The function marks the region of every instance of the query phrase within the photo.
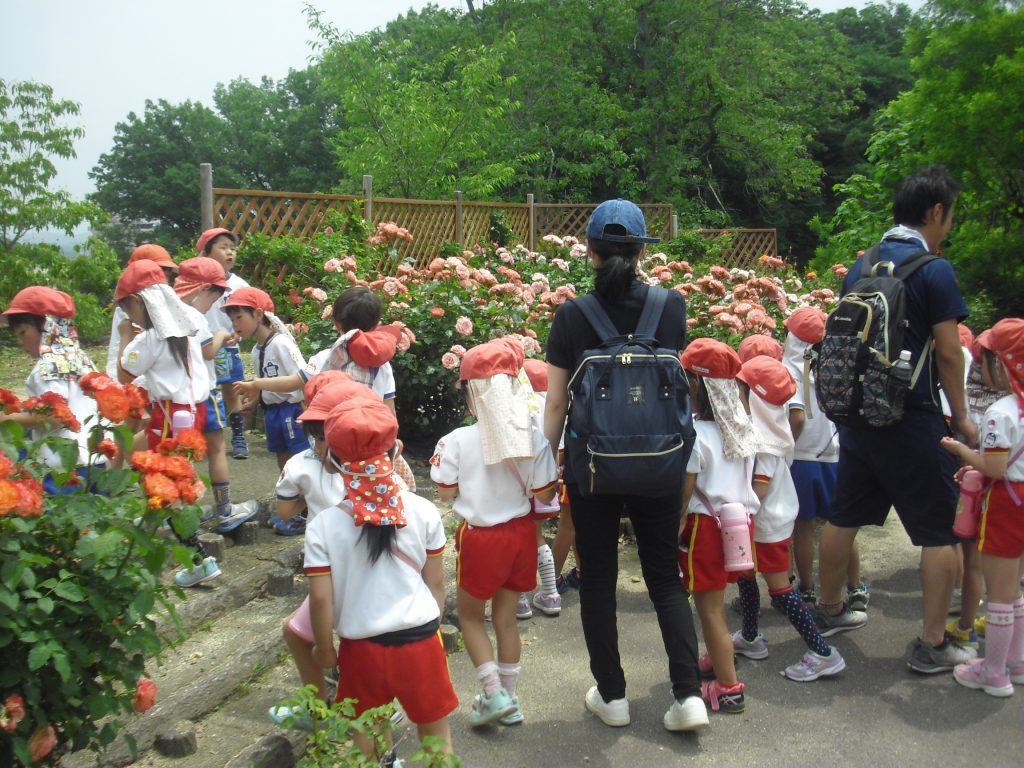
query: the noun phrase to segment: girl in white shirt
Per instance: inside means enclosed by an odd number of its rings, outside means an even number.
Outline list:
[[[758,356],[746,361],[737,377],[741,384],[741,394],[748,403],[757,442],[753,479],[753,487],[761,503],[755,519],[754,554],[756,572],[761,574],[767,584],[773,607],[783,613],[808,645],[809,650],[799,662],[786,668],[783,673],[788,679],[806,682],[837,674],[845,668],[845,663],[838,651],[825,642],[811,613],[789,581],[790,559],[790,543],[798,508],[797,494],[788,467],[795,443],[789,423],[786,405],[796,392],[796,383],[783,363],[765,356]],[[735,652],[750,658],[762,659],[768,656],[768,642],[758,629],[760,595],[753,572],[742,575],[738,583],[743,627],[732,635]]]

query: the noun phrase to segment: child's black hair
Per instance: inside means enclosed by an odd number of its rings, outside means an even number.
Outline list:
[[[255,317],[256,309],[251,307],[234,305],[223,308],[229,318],[230,318],[235,311],[247,313],[250,317]],[[262,325],[269,328],[273,327],[270,321],[266,316],[265,312],[261,321]]]
[[[375,564],[383,555],[394,556],[395,541],[397,537],[398,530],[396,525],[377,526],[368,524],[363,526],[360,535],[360,539],[365,541],[369,550],[369,559],[371,564]],[[329,450],[328,455],[329,460],[339,465],[343,463]],[[397,446],[393,446],[388,453],[389,457],[394,458]],[[324,424],[320,422],[321,430]]]
[[[353,286],[342,292],[333,304],[332,313],[333,318],[339,325],[344,332],[356,329],[364,331],[372,330],[380,323],[382,307],[380,298],[366,287],[362,286]]]
[[[188,341],[188,337],[182,337],[170,336],[165,339],[169,346],[173,356],[180,366],[184,368],[189,379],[192,379],[189,361]],[[145,301],[133,294],[122,299],[118,304],[122,311],[128,314],[126,307],[127,302],[134,298],[141,302],[144,310],[144,319],[143,324],[146,330],[153,327],[148,311],[145,306]]]
[[[630,243],[591,239],[586,241],[590,248],[599,258],[599,262],[595,269],[595,292],[610,301],[615,302],[622,298],[635,278],[636,270],[635,261],[644,247],[644,243]],[[605,229],[614,232],[616,225],[608,225]],[[619,227],[623,235],[627,234],[624,227]]]
[[[14,313],[7,316],[8,323],[12,330],[21,325],[31,325],[41,333],[45,324],[45,316],[28,313]]]
[[[905,177],[899,182],[892,206],[894,223],[913,227],[926,224],[926,213],[937,204],[942,203],[944,210],[944,217],[948,219],[962,186],[950,175],[946,168],[940,165],[928,165]]]
[[[715,416],[710,399],[707,394],[707,390],[702,376],[686,371],[686,374],[690,388],[691,405],[694,409],[693,416],[698,419],[708,421],[715,421]]]
[[[216,241],[223,237],[227,237],[232,240],[236,248],[239,246],[239,238],[236,234],[230,233],[221,233],[211,239],[204,245],[203,256],[209,256]]]
[[[306,436],[311,439],[315,438],[321,441],[325,439],[324,425],[324,421],[312,421],[302,420],[301,422],[302,428]]]

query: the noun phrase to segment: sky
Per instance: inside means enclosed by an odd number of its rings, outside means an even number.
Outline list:
[[[308,0],[248,0],[244,4],[215,0],[0,0],[0,78],[7,80],[32,80],[52,85],[56,96],[80,103],[81,111],[74,123],[85,128],[85,137],[76,143],[77,158],[57,161],[58,175],[54,185],[81,199],[95,188],[88,174],[103,153],[112,148],[115,125],[131,112],[142,115],[146,100],[199,101],[211,107],[214,85],[241,77],[257,82],[265,75],[277,81],[290,70],[307,66],[311,52],[303,8]],[[381,26],[411,9],[427,6],[426,0],[312,0],[312,4],[323,9],[326,22],[357,35]],[[824,11],[868,4],[862,0],[820,0],[806,4]],[[433,0],[441,8],[466,9],[463,0]]]

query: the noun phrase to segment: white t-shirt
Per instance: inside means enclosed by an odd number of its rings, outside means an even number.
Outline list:
[[[48,380],[43,379],[38,362],[26,380],[26,391],[29,397],[40,397],[46,392],[53,392],[65,398],[69,408],[81,424],[81,430],[77,433],[64,429],[56,430],[51,432],[39,427],[32,428],[35,436],[55,435],[75,440],[79,446],[79,465],[85,465],[88,461],[88,443],[89,429],[97,423],[98,413],[96,400],[84,394],[76,381],[64,379]],[[47,447],[42,454],[44,463],[51,468],[61,468],[61,460]],[[92,416],[90,422],[85,420]]]
[[[965,347],[961,347],[964,360],[964,386],[967,386],[970,369],[973,362],[973,358],[969,350]],[[944,392],[940,387],[939,391],[940,403],[943,415],[948,419],[951,418],[951,412],[948,401]]]
[[[440,514],[430,501],[406,491],[402,495],[407,526],[398,529],[396,547],[420,567],[418,571],[398,557],[385,554],[371,565],[367,545],[361,540],[362,528],[356,526],[350,514],[351,506],[347,500],[325,510],[308,524],[305,536],[305,571],[311,577],[320,578],[329,573],[332,585],[335,632],[340,636],[349,639],[361,639],[420,626],[439,618],[439,608],[421,573],[428,557],[443,554],[446,538]]]
[[[285,377],[302,372],[306,365],[296,344],[291,338],[281,333],[274,333],[263,346],[255,345],[251,353],[252,366],[257,370],[257,378],[273,378],[281,376]],[[285,403],[301,403],[303,398],[302,388],[294,391],[284,393],[265,391],[261,393],[263,404],[270,405]]]
[[[1011,394],[1001,398],[986,410],[981,430],[980,445],[981,453],[1007,453],[1009,461],[1024,445],[1024,425],[1021,421],[1017,397]],[[1008,465],[1004,479],[1011,482],[1024,482],[1024,452],[1015,461]]]
[[[213,341],[213,335],[210,329],[206,316],[193,307],[183,302],[186,312],[197,324],[199,329],[196,334],[196,338],[199,340],[201,348],[209,344]],[[215,362],[212,358],[204,361],[206,365],[211,386],[215,386],[216,380]]]
[[[308,516],[310,522],[322,510],[335,506],[345,498],[345,489],[341,474],[329,474],[313,450],[307,450],[291,457],[283,468],[276,487],[276,497],[281,500],[292,500],[302,497],[307,504]]]
[[[115,306],[112,322],[110,340],[108,346],[108,353],[106,365],[106,374],[116,381],[118,380],[118,357],[120,350],[120,335],[119,326],[122,321],[128,318],[127,314],[118,306]]]
[[[378,368],[366,368],[362,366],[357,366],[365,373],[365,377],[353,376],[355,380],[365,383],[364,379],[370,379],[368,386],[384,400],[396,397],[396,387],[392,368],[389,361]],[[316,375],[324,371],[330,357],[333,347],[314,354],[309,360],[302,373],[303,379],[307,381]],[[351,363],[342,370],[352,376],[352,367],[358,364]]]
[[[173,354],[168,341],[159,339],[154,329],[146,329],[134,337],[124,350],[121,363],[123,368],[136,377],[135,383],[148,391],[151,401],[166,400],[179,404],[202,404],[209,397],[211,382],[206,362],[202,357],[199,335],[188,337],[189,366],[182,366]]]
[[[507,463],[485,466],[479,425],[475,424],[457,429],[439,441],[431,458],[431,479],[440,486],[448,488],[458,487],[458,494],[453,501],[453,512],[472,526],[491,527],[528,514],[531,508],[530,499],[523,487],[530,489],[530,496],[549,487],[558,479],[557,469],[549,444],[534,421],[532,435],[533,458],[515,460],[518,477]]]
[[[232,292],[244,287],[249,287],[247,281],[233,273],[226,275],[225,279],[229,288],[213,304],[205,314],[210,331],[226,330],[229,334],[233,332],[233,326],[230,317],[222,309]],[[237,345],[233,348],[237,349]]]
[[[696,490],[701,491],[713,508],[717,509],[726,503],[743,503],[749,515],[755,515],[758,510],[759,502],[752,486],[752,474],[755,458],[726,458],[720,430],[714,421],[695,420],[694,424],[696,435],[696,441],[686,469],[688,474],[697,474],[696,487],[688,503],[687,512],[707,515],[711,514]]]
[[[755,520],[755,533],[754,538],[755,542],[771,543],[785,540],[791,536],[798,511],[799,502],[789,468],[785,458],[776,455],[759,453],[756,457],[754,468],[754,479],[768,483],[768,493],[761,502]]]
[[[821,410],[817,402],[816,389],[813,373],[809,373],[810,378],[807,384],[807,394],[810,401],[810,414],[805,401],[804,366],[804,353],[811,345],[801,340],[790,332],[786,338],[784,348],[784,363],[793,377],[797,387],[794,395],[787,403],[789,410],[801,410],[805,412],[804,425],[795,445],[794,452],[794,460],[827,463],[838,463],[839,444],[837,428]]]

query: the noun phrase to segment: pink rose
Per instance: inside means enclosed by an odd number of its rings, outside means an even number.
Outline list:
[[[449,370],[454,370],[460,366],[460,358],[451,352],[447,352],[442,355],[441,363],[443,367]]]
[[[327,272],[335,272],[342,271],[341,260],[337,259],[331,259],[324,263],[324,270]]]
[[[460,316],[455,323],[455,330],[460,336],[467,337],[473,333],[473,324],[471,320],[464,316]]]
[[[17,726],[24,718],[26,713],[24,700],[22,696],[15,694],[10,696],[5,700],[3,710],[0,714],[0,725],[9,732],[13,732]]]
[[[432,316],[438,318],[443,317],[445,313],[444,309],[440,307],[433,306],[430,311]]]
[[[326,292],[319,288],[313,288],[310,293],[310,297],[317,301],[317,302],[322,303],[327,300],[327,296]]]
[[[461,345],[456,344],[451,347],[449,351],[453,354],[460,358],[467,352],[466,348]]]
[[[137,681],[135,694],[133,702],[133,709],[139,713],[143,713],[149,710],[155,703],[157,692],[157,688],[154,682],[150,679],[146,677],[142,677]]]
[[[31,762],[35,763],[47,757],[53,750],[57,742],[56,733],[52,725],[38,726],[31,736],[28,743]]]
[[[333,227],[329,226],[325,227],[324,232],[325,234],[330,235],[334,233]]]

